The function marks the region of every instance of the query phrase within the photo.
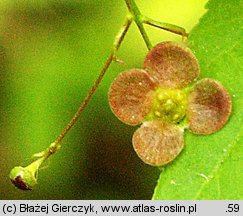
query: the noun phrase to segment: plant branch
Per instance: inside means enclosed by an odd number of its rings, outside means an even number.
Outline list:
[[[113,45],[114,60],[118,60],[116,58],[118,49],[120,46],[130,26],[133,20],[133,17],[129,14],[128,14],[125,21],[123,25],[120,29],[118,33],[115,38]]]
[[[101,81],[109,67],[113,60],[114,56],[114,52],[112,52],[106,62],[104,66],[94,84],[85,98],[75,114],[74,115],[70,122],[67,125],[59,136],[54,143],[60,143],[61,141],[72,127],[75,123],[80,115],[87,105],[94,93],[98,87]]]
[[[186,33],[185,29],[176,25],[170,24],[171,23],[160,22],[152,19],[148,17],[144,16],[143,23],[150,25],[154,27],[156,27],[170,32],[178,34],[184,37],[188,37],[188,33]]]
[[[116,55],[119,48],[131,24],[132,20],[128,15],[123,25],[115,38],[115,40],[113,46],[113,52],[111,53],[99,75],[92,87],[76,112],[71,120],[59,136],[54,143],[57,145],[58,145],[72,127],[75,123],[79,117],[80,115],[86,107],[90,100],[93,95],[98,87],[101,81],[111,64],[113,60],[116,60]]]
[[[125,0],[127,7],[140,32],[145,42],[148,49],[149,51],[152,47],[152,43],[151,43],[149,38],[143,25],[143,15],[141,13],[134,0]]]

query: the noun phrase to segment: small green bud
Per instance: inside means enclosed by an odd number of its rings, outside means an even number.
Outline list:
[[[31,172],[27,167],[24,168],[20,166],[17,166],[12,169],[9,176],[12,183],[18,188],[24,190],[32,190],[33,187],[37,184],[37,180],[35,176],[35,172]]]
[[[53,154],[60,148],[60,144],[53,142],[46,150],[41,152],[34,155],[34,157],[39,157],[39,158],[27,166],[25,167],[17,166],[15,167],[11,170],[9,175],[10,179],[15,186],[20,189],[25,190],[32,190],[32,189],[37,183],[37,174],[38,170],[41,165],[49,156]]]

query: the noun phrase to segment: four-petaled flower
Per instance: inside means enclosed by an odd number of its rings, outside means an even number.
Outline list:
[[[146,163],[155,166],[160,166],[169,163],[182,151],[184,144],[183,134],[186,127],[194,134],[210,134],[215,132],[222,128],[228,119],[231,112],[231,99],[225,88],[218,82],[212,79],[207,78],[194,82],[199,75],[200,70],[197,59],[188,48],[173,42],[163,42],[151,49],[145,58],[144,65],[144,69],[134,69],[128,70],[118,75],[111,85],[109,93],[109,103],[114,114],[123,122],[130,125],[136,125],[143,123],[141,127],[136,130],[132,140],[134,149],[140,158]]]

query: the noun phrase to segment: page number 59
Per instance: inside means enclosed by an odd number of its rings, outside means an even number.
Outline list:
[[[226,212],[239,212],[239,204],[228,204],[228,208],[227,208]]]

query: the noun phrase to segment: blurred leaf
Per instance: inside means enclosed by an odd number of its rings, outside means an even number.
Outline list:
[[[242,99],[243,95],[242,90],[243,81],[240,77],[242,72],[242,50],[243,46],[242,41],[242,18],[243,5],[236,0],[229,1],[223,0],[211,0],[207,6],[209,10],[200,21],[199,25],[194,28],[189,37],[191,48],[195,53],[199,61],[201,68],[201,77],[209,77],[220,81],[226,88],[229,92],[232,98],[232,104],[233,110],[229,121],[225,127],[217,133],[207,136],[198,136],[187,132],[185,137],[186,147],[176,161],[166,167],[161,174],[156,188],[154,194],[153,199],[243,199],[243,193],[242,181],[243,177],[242,162],[243,157],[242,122]]]

